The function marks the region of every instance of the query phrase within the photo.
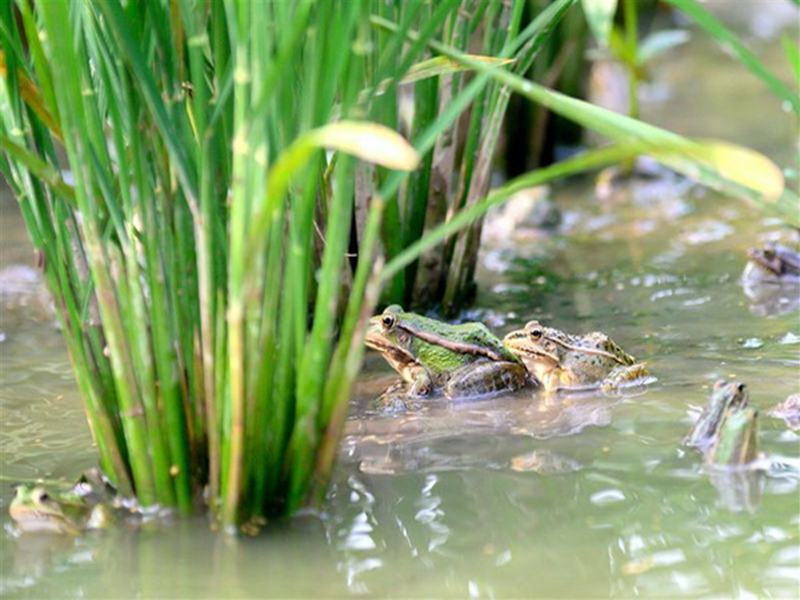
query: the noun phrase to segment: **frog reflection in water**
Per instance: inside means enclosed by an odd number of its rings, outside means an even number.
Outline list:
[[[594,332],[583,335],[571,335],[557,329],[542,326],[538,321],[530,321],[524,328],[510,332],[502,341],[507,348],[522,358],[530,373],[538,379],[546,392],[552,392],[561,389],[581,390],[599,387],[607,392],[625,385],[641,382],[649,375],[644,364],[639,363],[603,333]]]
[[[106,527],[113,518],[104,483],[98,479],[101,487],[92,485],[92,474],[87,472],[71,490],[59,493],[50,493],[42,486],[19,485],[16,489],[14,498],[9,507],[9,513],[21,533],[47,533],[76,535],[86,529],[98,529]]]
[[[404,312],[400,306],[392,305],[370,320],[365,342],[368,347],[378,351],[401,376],[404,383],[389,389],[378,400],[378,406],[385,408],[402,408],[407,398],[419,398],[431,395],[440,388],[448,398],[478,396],[519,389],[528,382],[526,369],[520,360],[503,346],[502,342],[481,323],[449,324],[409,312]]]

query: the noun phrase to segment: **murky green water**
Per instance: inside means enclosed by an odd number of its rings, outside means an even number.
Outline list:
[[[589,181],[560,191],[556,200],[566,209],[563,232],[547,237],[524,231],[486,247],[480,274],[479,315],[501,334],[533,318],[576,332],[601,329],[650,366],[659,381],[637,397],[609,399],[594,395],[546,400],[526,393],[487,400],[433,405],[419,413],[390,418],[363,418],[360,409],[394,379],[379,357],[369,355],[332,483],[325,515],[274,525],[256,539],[232,539],[209,532],[202,519],[91,533],[74,540],[0,533],[0,595],[15,597],[389,597],[581,597],[630,596],[797,597],[800,593],[800,477],[790,471],[756,475],[742,481],[720,481],[703,472],[697,455],[678,446],[714,380],[732,376],[748,384],[753,405],[765,409],[800,389],[800,317],[798,291],[755,303],[746,297],[739,282],[747,246],[787,232],[752,209],[674,181],[640,184],[600,201]],[[59,331],[22,272],[17,294],[0,296],[0,465],[0,510],[5,525],[13,478],[69,478],[94,463],[94,453]],[[671,99],[646,105],[663,124],[700,135],[714,135],[749,144],[786,163],[796,154],[796,121],[777,111],[757,81],[735,72],[741,100],[730,96],[728,78],[708,75],[727,68],[727,59],[700,40],[658,76],[670,86]],[[0,269],[32,262],[21,225],[7,196],[0,202]],[[771,455],[800,458],[800,438],[777,420],[762,418],[762,450]],[[700,88],[686,93],[685,82],[702,81]]]

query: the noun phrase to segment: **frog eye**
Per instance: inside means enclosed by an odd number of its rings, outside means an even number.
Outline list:
[[[392,329],[396,323],[396,319],[394,315],[390,313],[386,313],[382,315],[381,322],[385,329]]]
[[[47,492],[43,491],[42,491],[38,494],[37,498],[37,502],[45,502],[49,500],[50,498]]]
[[[740,382],[737,386],[737,389],[739,393],[743,393],[744,392],[746,388],[745,384],[741,383]]]
[[[529,330],[529,335],[532,340],[537,340],[541,338],[542,336],[542,329],[539,327],[534,327],[530,329]]]

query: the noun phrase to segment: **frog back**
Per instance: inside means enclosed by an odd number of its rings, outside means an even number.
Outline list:
[[[629,366],[636,363],[636,359],[631,355],[626,352],[610,338],[605,334],[601,332],[592,332],[586,336],[588,345],[598,351],[605,353],[609,359],[617,363],[615,366]]]
[[[424,353],[427,345],[437,346],[451,352],[464,355],[465,362],[482,358],[487,358],[491,360],[507,360],[518,362],[517,357],[506,348],[500,339],[496,336],[482,323],[464,323],[455,325],[415,315],[413,319],[404,320],[401,326],[416,339],[417,345],[413,346],[412,351]]]
[[[420,363],[425,366],[438,385],[443,385],[456,369],[478,362],[499,361],[520,362],[518,358],[503,346],[502,342],[481,323],[469,323],[454,325],[432,320],[412,336],[412,352]]]
[[[499,360],[515,362],[521,362],[516,354],[507,349],[500,338],[495,335],[482,323],[467,323],[453,326],[455,338],[464,343],[475,347],[480,350],[477,354],[482,355],[491,360]]]
[[[627,353],[605,334],[601,332],[593,332],[582,336],[570,336],[569,343],[571,348],[562,358],[562,366],[572,377],[576,383],[601,380],[613,370],[621,366],[629,366],[635,364],[635,358]]]

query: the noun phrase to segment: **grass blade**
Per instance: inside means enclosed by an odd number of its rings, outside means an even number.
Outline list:
[[[613,20],[617,7],[617,0],[581,0],[581,4],[588,24],[599,46],[603,47],[607,47],[609,43],[609,38],[613,24]]]
[[[776,96],[789,105],[796,114],[800,114],[800,97],[796,89],[792,90],[786,84],[773,74],[771,70],[742,43],[738,37],[695,0],[666,0],[670,4],[679,10],[724,46],[731,49],[741,63],[764,82],[773,92]]]

